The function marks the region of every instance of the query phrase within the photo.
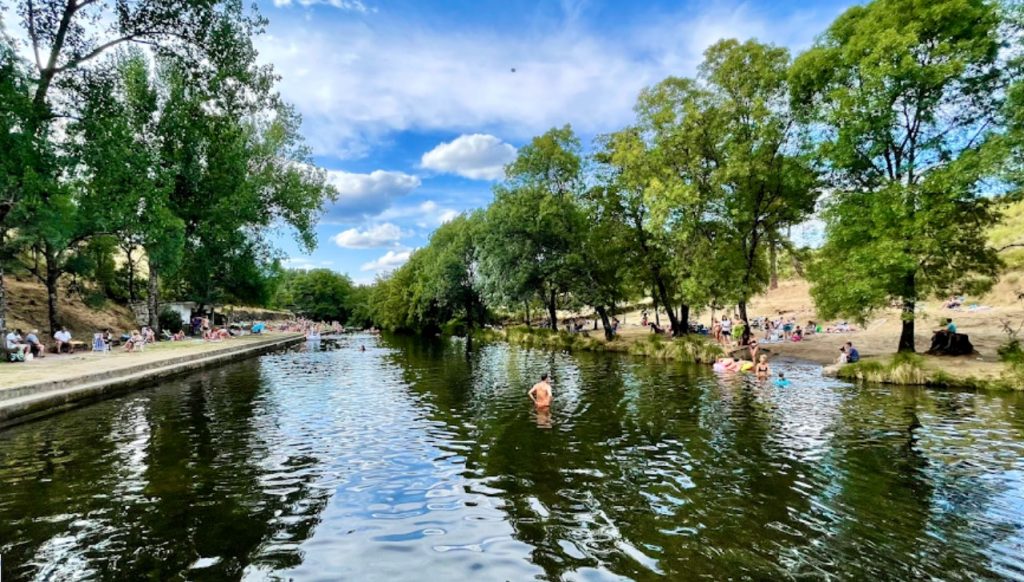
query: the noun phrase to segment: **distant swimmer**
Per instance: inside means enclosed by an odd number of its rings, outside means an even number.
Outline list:
[[[366,351],[365,345],[361,345],[360,348],[361,353]]]
[[[529,390],[528,395],[535,405],[538,410],[545,410],[550,408],[552,397],[552,390],[549,381],[549,375],[545,372],[541,377],[540,381]]]

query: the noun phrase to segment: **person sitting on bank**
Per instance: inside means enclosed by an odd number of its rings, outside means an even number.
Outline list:
[[[126,352],[133,352],[135,351],[146,343],[146,341],[142,334],[137,330],[134,330],[131,335],[124,345]]]
[[[74,353],[74,348],[72,342],[72,338],[71,334],[66,327],[62,326],[61,329],[54,334],[55,345],[56,353],[60,354],[65,347],[67,351],[70,355]]]
[[[45,357],[45,346],[38,337],[39,331],[33,328],[25,338],[24,341],[29,347],[30,351],[34,357]]]
[[[950,334],[957,334],[957,326],[950,317],[946,319],[945,331]]]
[[[846,348],[847,359],[847,363],[855,363],[859,361],[860,357],[858,350],[853,346],[852,342],[846,342],[845,346]]]
[[[29,349],[29,346],[23,342],[21,335],[21,329],[11,330],[5,337],[5,347],[12,361],[24,361],[25,352]]]

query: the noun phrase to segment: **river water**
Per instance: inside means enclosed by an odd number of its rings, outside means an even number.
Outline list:
[[[601,354],[564,354],[487,344],[467,354],[462,343],[350,336],[193,375],[0,433],[0,550],[3,579],[386,580],[488,580],[895,579],[1024,579],[1024,396],[854,386],[820,377],[816,366],[783,363],[793,383],[784,389],[743,378],[719,379],[704,368]],[[549,416],[534,413],[524,393],[544,370],[554,376],[555,403]]]

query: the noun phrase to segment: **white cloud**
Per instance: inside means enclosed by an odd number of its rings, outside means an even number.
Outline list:
[[[389,208],[396,199],[408,194],[420,186],[421,182],[418,177],[401,172],[376,170],[368,174],[353,173],[331,170],[327,176],[338,192],[338,200],[329,206],[323,223],[344,223],[379,214]]]
[[[446,210],[442,211],[438,218],[439,222],[442,224],[446,223],[458,217],[461,213],[455,210],[451,209]]]
[[[320,4],[334,7],[339,9],[365,13],[369,11],[366,5],[360,0],[273,0],[274,7],[287,7],[296,4],[309,7],[308,6]]]
[[[282,266],[292,269],[310,270],[318,267],[314,261],[304,257],[292,257],[282,261]]]
[[[379,218],[383,220],[404,221],[410,221],[420,228],[431,229],[451,220],[460,214],[460,211],[450,208],[443,207],[432,200],[427,200],[418,204],[393,207],[383,212]]]
[[[396,245],[407,233],[403,232],[398,226],[390,223],[382,223],[362,230],[355,228],[348,229],[331,238],[341,248],[358,249],[378,248]]]
[[[409,259],[413,251],[409,250],[401,251],[396,251],[392,250],[372,261],[365,263],[361,266],[360,270],[365,272],[370,271],[382,273],[391,271],[406,263]]]
[[[633,106],[639,90],[670,75],[694,75],[704,49],[719,38],[757,36],[760,40],[792,47],[805,46],[836,14],[838,7],[818,8],[778,16],[771,8],[757,9],[745,4],[712,3],[710,8],[678,14],[654,15],[642,24],[624,24],[612,33],[567,25],[555,30],[542,27],[535,30],[449,29],[393,19],[373,27],[357,19],[333,19],[315,23],[283,21],[257,40],[262,57],[273,64],[282,76],[281,94],[304,115],[303,133],[317,154],[351,157],[363,155],[398,131],[484,132],[520,141],[569,122],[582,134],[591,135],[620,128],[634,120]]]
[[[472,134],[462,135],[450,142],[442,143],[422,156],[421,165],[425,168],[447,173],[453,173],[467,178],[479,180],[496,180],[503,177],[504,166],[516,159],[516,148],[494,136],[485,134]]]

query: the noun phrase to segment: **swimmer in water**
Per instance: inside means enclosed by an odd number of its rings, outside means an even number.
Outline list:
[[[770,368],[767,361],[767,356],[761,355],[758,363],[755,369],[756,375],[759,380],[766,380],[770,375]]]
[[[365,345],[361,345],[360,348],[361,353],[366,351]]]
[[[779,387],[787,387],[790,383],[790,381],[784,377],[784,373],[780,371],[778,377],[775,381],[775,385]]]
[[[552,390],[548,380],[549,376],[546,372],[541,377],[540,381],[529,390],[528,395],[538,410],[549,410],[552,398]]]

